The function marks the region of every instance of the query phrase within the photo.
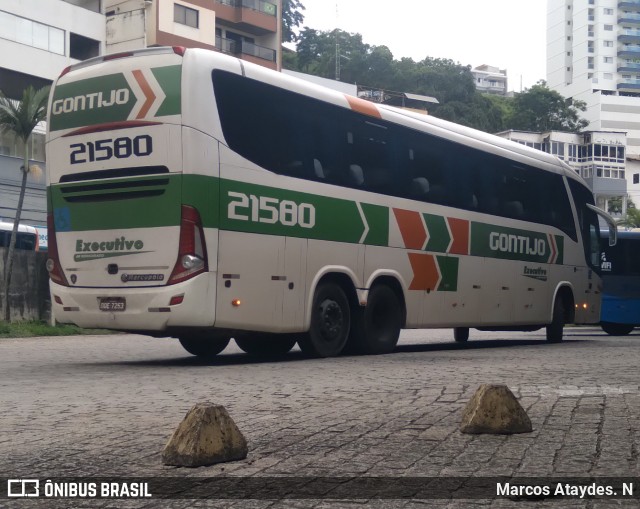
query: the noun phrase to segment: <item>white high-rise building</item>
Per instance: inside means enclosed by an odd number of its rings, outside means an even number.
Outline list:
[[[0,90],[10,99],[21,99],[24,88],[31,86],[38,89],[52,83],[66,66],[105,53],[105,18],[102,8],[102,0],[0,0]],[[0,136],[0,219],[13,222],[18,201],[21,179],[20,167],[23,163],[24,148],[22,142],[10,132],[2,132]],[[21,218],[23,224],[43,227],[46,223],[46,200],[44,175],[34,172],[28,178]],[[45,170],[45,139],[44,126],[39,125],[30,138],[30,150],[31,164]]]
[[[568,99],[585,101],[588,109],[581,115],[590,122],[586,130],[626,132],[627,155],[633,158],[640,156],[640,0],[547,0],[547,85]],[[627,172],[628,182],[605,181],[604,177],[594,184],[594,189],[605,187],[608,194],[614,195],[625,191],[634,196],[640,189],[640,184],[634,184],[633,173]]]

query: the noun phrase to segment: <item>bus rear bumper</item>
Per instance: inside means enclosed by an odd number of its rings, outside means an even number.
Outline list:
[[[178,284],[160,287],[112,288],[82,288],[62,286],[50,281],[52,311],[56,321],[63,323],[72,323],[84,328],[100,328],[133,331],[162,331],[172,327],[212,327],[215,320],[215,273],[205,273]],[[125,309],[121,311],[102,311],[99,303],[105,299],[111,299],[123,301]],[[171,304],[172,299],[179,300],[182,295],[182,302]]]

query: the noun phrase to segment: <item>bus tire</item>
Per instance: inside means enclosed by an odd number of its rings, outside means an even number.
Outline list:
[[[469,330],[471,330],[467,327],[457,327],[453,329],[454,335],[454,341],[460,343],[467,342],[469,338]]]
[[[275,334],[263,333],[265,334],[253,334],[249,337],[235,338],[235,341],[238,347],[247,354],[258,357],[263,357],[278,356],[286,354],[293,348],[296,343],[296,338],[289,335]]]
[[[615,336],[622,336],[630,334],[634,328],[634,325],[622,324],[603,322],[601,326],[604,332],[610,335]]]
[[[371,355],[383,354],[392,352],[397,344],[403,323],[403,310],[402,305],[395,292],[388,286],[381,284],[375,286],[370,290],[366,306],[356,308],[353,313],[353,324],[351,341],[353,349],[356,353]]]
[[[311,322],[309,332],[303,335],[298,339],[298,343],[303,353],[312,357],[331,357],[339,355],[343,350],[349,336],[351,323],[349,302],[343,290],[338,284],[331,282],[326,282],[318,285],[315,292],[311,312]]]
[[[178,338],[183,348],[189,353],[196,356],[204,358],[209,358],[214,357],[225,349],[230,342],[230,338],[204,338],[200,336],[184,336],[179,338]]]
[[[560,295],[557,295],[554,302],[552,322],[546,326],[546,340],[550,343],[558,343],[563,341],[563,330],[565,323],[565,313],[564,302]]]

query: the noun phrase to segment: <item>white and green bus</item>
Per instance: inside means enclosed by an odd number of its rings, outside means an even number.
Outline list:
[[[497,137],[428,116],[375,104],[309,83],[221,54],[197,49],[155,48],[93,59],[67,68],[54,84],[50,100],[47,142],[50,275],[53,310],[58,322],[178,338],[188,352],[202,356],[216,355],[234,338],[242,350],[256,355],[288,352],[297,341],[304,353],[318,357],[336,356],[345,350],[379,354],[394,350],[401,328],[453,328],[456,341],[467,341],[470,328],[494,330],[546,330],[549,342],[561,341],[565,323],[596,323],[600,321],[599,232],[598,214],[613,222],[593,205],[592,194],[578,175],[556,158]]]

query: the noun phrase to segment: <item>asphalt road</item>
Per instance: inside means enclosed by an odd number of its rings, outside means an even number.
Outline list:
[[[277,362],[252,359],[232,344],[211,362],[188,355],[176,341],[128,335],[53,337],[0,340],[0,476],[33,479],[146,478],[171,481],[226,475],[252,480],[264,477],[277,486],[298,480],[375,477],[378,488],[400,487],[398,498],[408,497],[402,479],[484,479],[494,484],[483,491],[449,491],[451,501],[433,498],[392,500],[367,488],[353,496],[305,498],[297,486],[284,501],[269,500],[263,492],[254,500],[217,499],[31,499],[0,498],[0,507],[423,507],[593,507],[639,507],[640,475],[632,498],[541,497],[525,501],[495,494],[494,476],[530,476],[542,479],[593,476],[599,484],[608,482],[607,477],[638,477],[640,441],[640,329],[621,339],[607,336],[597,328],[567,328],[562,344],[546,344],[543,331],[528,333],[472,332],[468,344],[454,344],[451,330],[404,331],[396,353],[383,356],[358,356],[316,360],[304,358],[297,348]],[[250,454],[244,461],[194,469],[162,466],[161,452],[170,435],[192,405],[203,400],[224,405],[248,441]],[[519,399],[533,423],[533,433],[517,435],[464,435],[458,429],[463,408],[481,383],[505,383]]]

